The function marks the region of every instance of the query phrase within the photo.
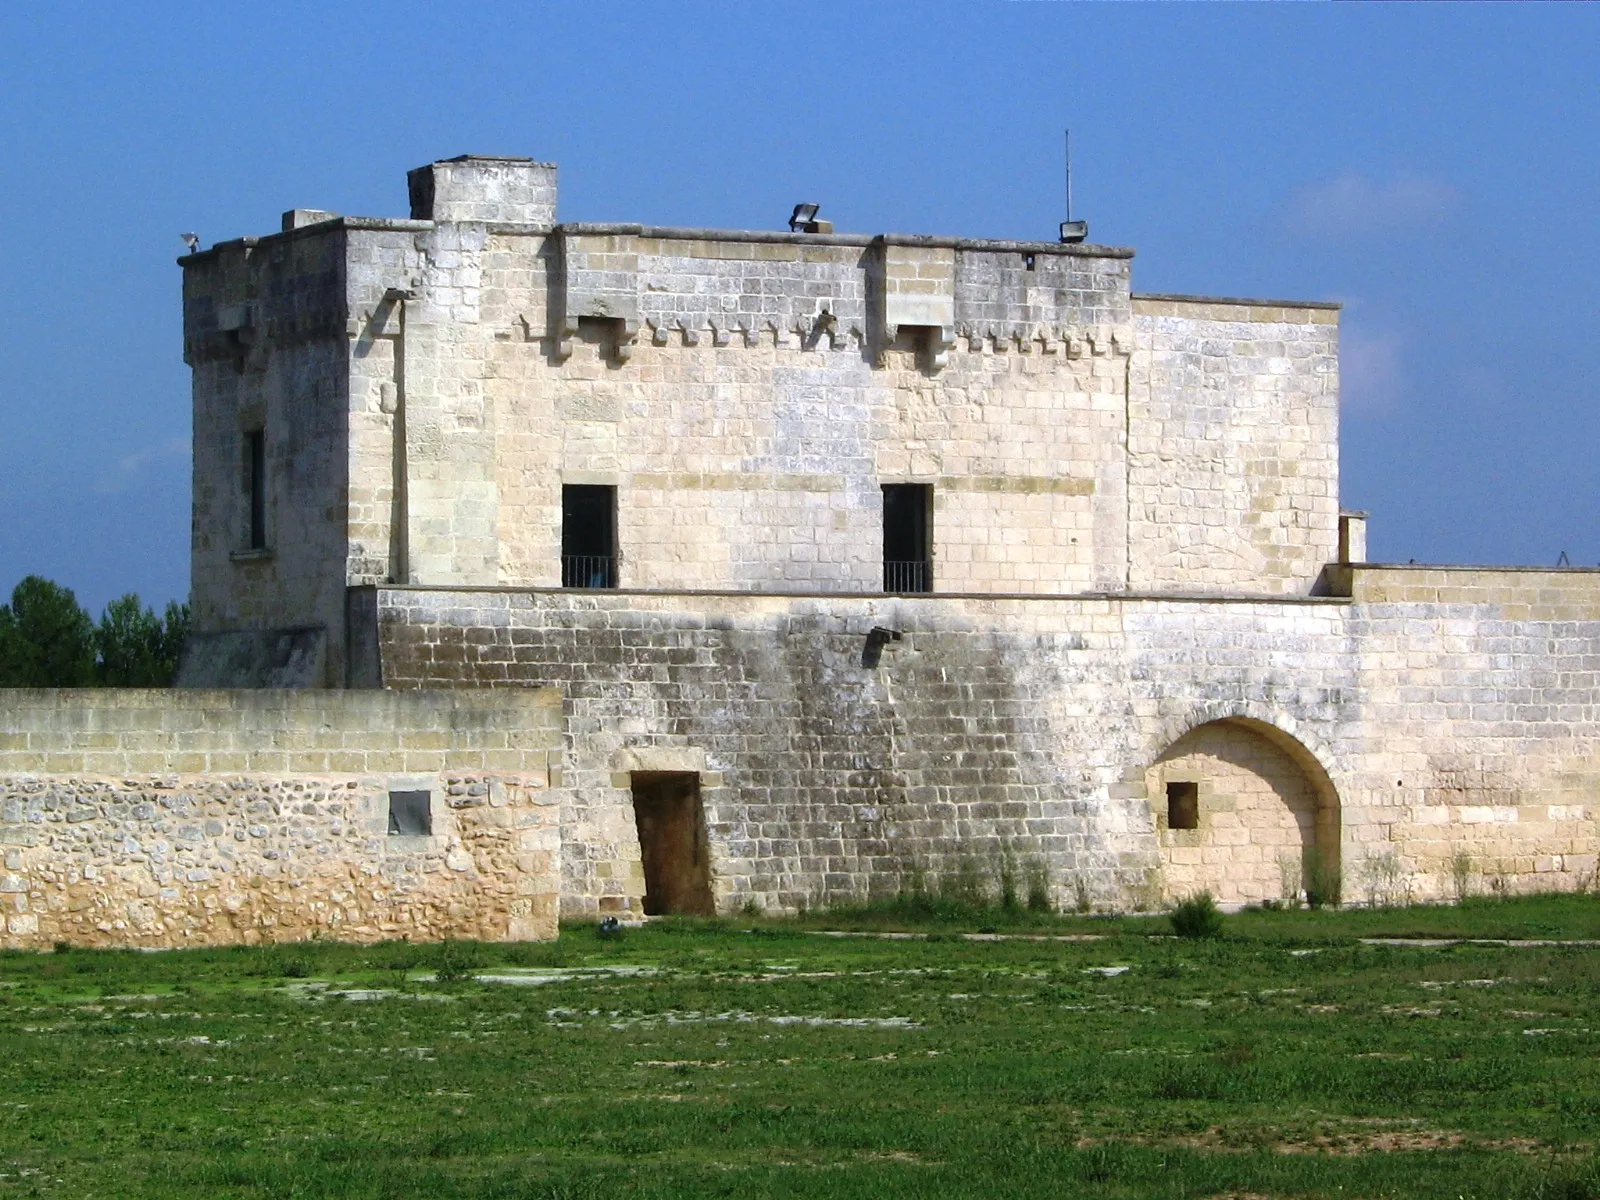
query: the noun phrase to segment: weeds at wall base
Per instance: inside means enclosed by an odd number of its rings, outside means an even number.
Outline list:
[[[1311,909],[1338,908],[1343,901],[1343,881],[1340,866],[1336,856],[1314,848],[1306,851],[1304,857],[1304,890],[1307,904]]]

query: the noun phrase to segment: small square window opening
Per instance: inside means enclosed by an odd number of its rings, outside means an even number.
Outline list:
[[[389,792],[388,835],[393,836],[426,836],[431,834],[431,793],[427,790],[399,790]]]
[[[1167,814],[1167,824],[1170,829],[1198,829],[1198,783],[1191,781],[1171,781],[1166,784]]]

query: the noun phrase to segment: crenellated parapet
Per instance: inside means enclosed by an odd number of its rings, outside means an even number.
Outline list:
[[[530,160],[466,157],[431,164],[410,173],[411,219],[344,218],[318,210],[292,210],[276,237],[238,239],[186,259],[196,284],[186,311],[185,348],[188,361],[230,360],[241,370],[263,363],[268,343],[284,347],[344,334],[355,343],[398,335],[401,300],[412,303],[411,322],[473,324],[506,316],[482,307],[485,272],[496,255],[521,280],[502,339],[547,341],[554,361],[565,361],[584,323],[595,323],[615,362],[627,362],[641,340],[656,346],[775,346],[806,350],[856,350],[878,367],[891,348],[915,349],[930,371],[947,366],[951,352],[1062,354],[1065,358],[1124,353],[1131,347],[1130,250],[1101,246],[898,235],[862,235],[656,227],[633,224],[556,223],[556,168]]]

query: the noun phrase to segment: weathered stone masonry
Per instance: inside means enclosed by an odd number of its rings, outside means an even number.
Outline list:
[[[555,933],[560,832],[547,762],[560,732],[552,693],[532,690],[487,705],[472,693],[292,692],[0,692],[0,844],[5,856],[0,892],[3,946],[48,947],[53,944],[175,946],[335,937],[348,940],[549,937]],[[426,835],[392,836],[387,829],[389,792],[420,789],[431,798],[431,829]]]
[[[1336,754],[1345,732],[1338,701],[1356,680],[1338,649],[1345,605],[1308,600],[1293,606],[1093,599],[620,596],[384,590],[379,595],[386,686],[554,686],[566,697],[564,904],[574,913],[626,905],[632,881],[610,865],[635,861],[628,766],[677,759],[702,772],[719,899],[730,908],[750,898],[779,909],[885,892],[973,867],[992,882],[1006,862],[1045,864],[1059,898],[1071,902],[1081,885],[1097,903],[1114,907],[1157,898],[1161,866],[1141,771],[1188,722],[1257,713],[1292,714],[1303,736]],[[1261,670],[1261,653],[1226,648],[1278,646],[1289,658],[1325,664],[1315,681],[1302,670]],[[874,670],[861,666],[866,634],[876,625],[902,632]],[[1209,627],[1211,649],[1195,645],[1195,627]]]
[[[626,767],[655,755],[703,771],[719,899],[784,907],[892,890],[917,873],[933,879],[973,860],[993,878],[1006,858],[1045,861],[1057,896],[1121,907],[1207,887],[1231,902],[1279,897],[1310,847],[1342,860],[1350,894],[1450,896],[1452,856],[1464,851],[1482,875],[1515,889],[1574,886],[1595,872],[1596,689],[1600,684],[1600,613],[1589,576],[1568,572],[1432,571],[1426,599],[1397,604],[1419,571],[1358,566],[1353,597],[1291,602],[1162,598],[766,597],[386,590],[378,593],[387,686],[556,687],[566,699],[564,907],[574,913],[626,904],[633,881],[612,864],[636,861]],[[1192,835],[1165,830],[1162,783],[1195,774],[1231,778]],[[873,671],[860,666],[866,635],[875,625],[903,632]],[[1497,596],[1545,599],[1509,614]],[[1271,811],[1246,810],[1253,794]]]
[[[1600,589],[1595,572],[1367,565],[1363,515],[1339,510],[1337,305],[1134,293],[1131,250],[1096,245],[558,223],[554,166],[471,156],[413,171],[407,220],[293,210],[279,234],[224,243],[184,258],[184,353],[195,374],[194,639],[181,682],[199,687],[334,689],[324,693],[0,698],[0,766],[17,862],[4,879],[9,937],[173,944],[338,931],[349,936],[544,936],[555,916],[699,905],[788,909],[975,873],[988,881],[1042,871],[1056,903],[1133,908],[1207,888],[1231,904],[1297,894],[1309,866],[1337,865],[1350,898],[1446,897],[1466,860],[1475,887],[1574,887],[1594,881],[1600,804]],[[438,801],[432,841],[419,849],[376,827],[380,808],[419,777]],[[342,731],[323,757],[266,758],[310,723]]]

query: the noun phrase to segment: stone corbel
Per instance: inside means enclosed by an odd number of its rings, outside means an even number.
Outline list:
[[[636,317],[619,317],[614,319],[615,340],[613,348],[615,357],[618,362],[624,363],[630,360],[637,340],[640,324]]]
[[[807,326],[803,319],[797,322],[798,331],[801,335],[803,349],[816,349],[826,335],[830,348],[836,348],[839,336],[837,316],[826,308],[822,308]]]
[[[568,315],[556,322],[553,346],[553,358],[559,362],[565,362],[572,356],[572,340],[578,332],[577,317]]]
[[[882,365],[887,347],[894,344],[898,338],[902,328],[923,331],[922,341],[926,349],[929,364],[934,370],[942,369],[949,364],[950,351],[955,347],[956,331],[953,325],[943,324],[932,325],[908,324],[885,326],[883,344],[879,347],[875,357],[877,365]]]
[[[624,306],[611,304],[598,297],[591,297],[575,310],[569,309],[558,324],[554,350],[556,360],[565,361],[572,353],[572,340],[578,335],[581,319],[586,318],[609,322],[613,332],[612,347],[615,360],[624,363],[630,360],[638,337],[640,322],[636,313],[614,311]]]

